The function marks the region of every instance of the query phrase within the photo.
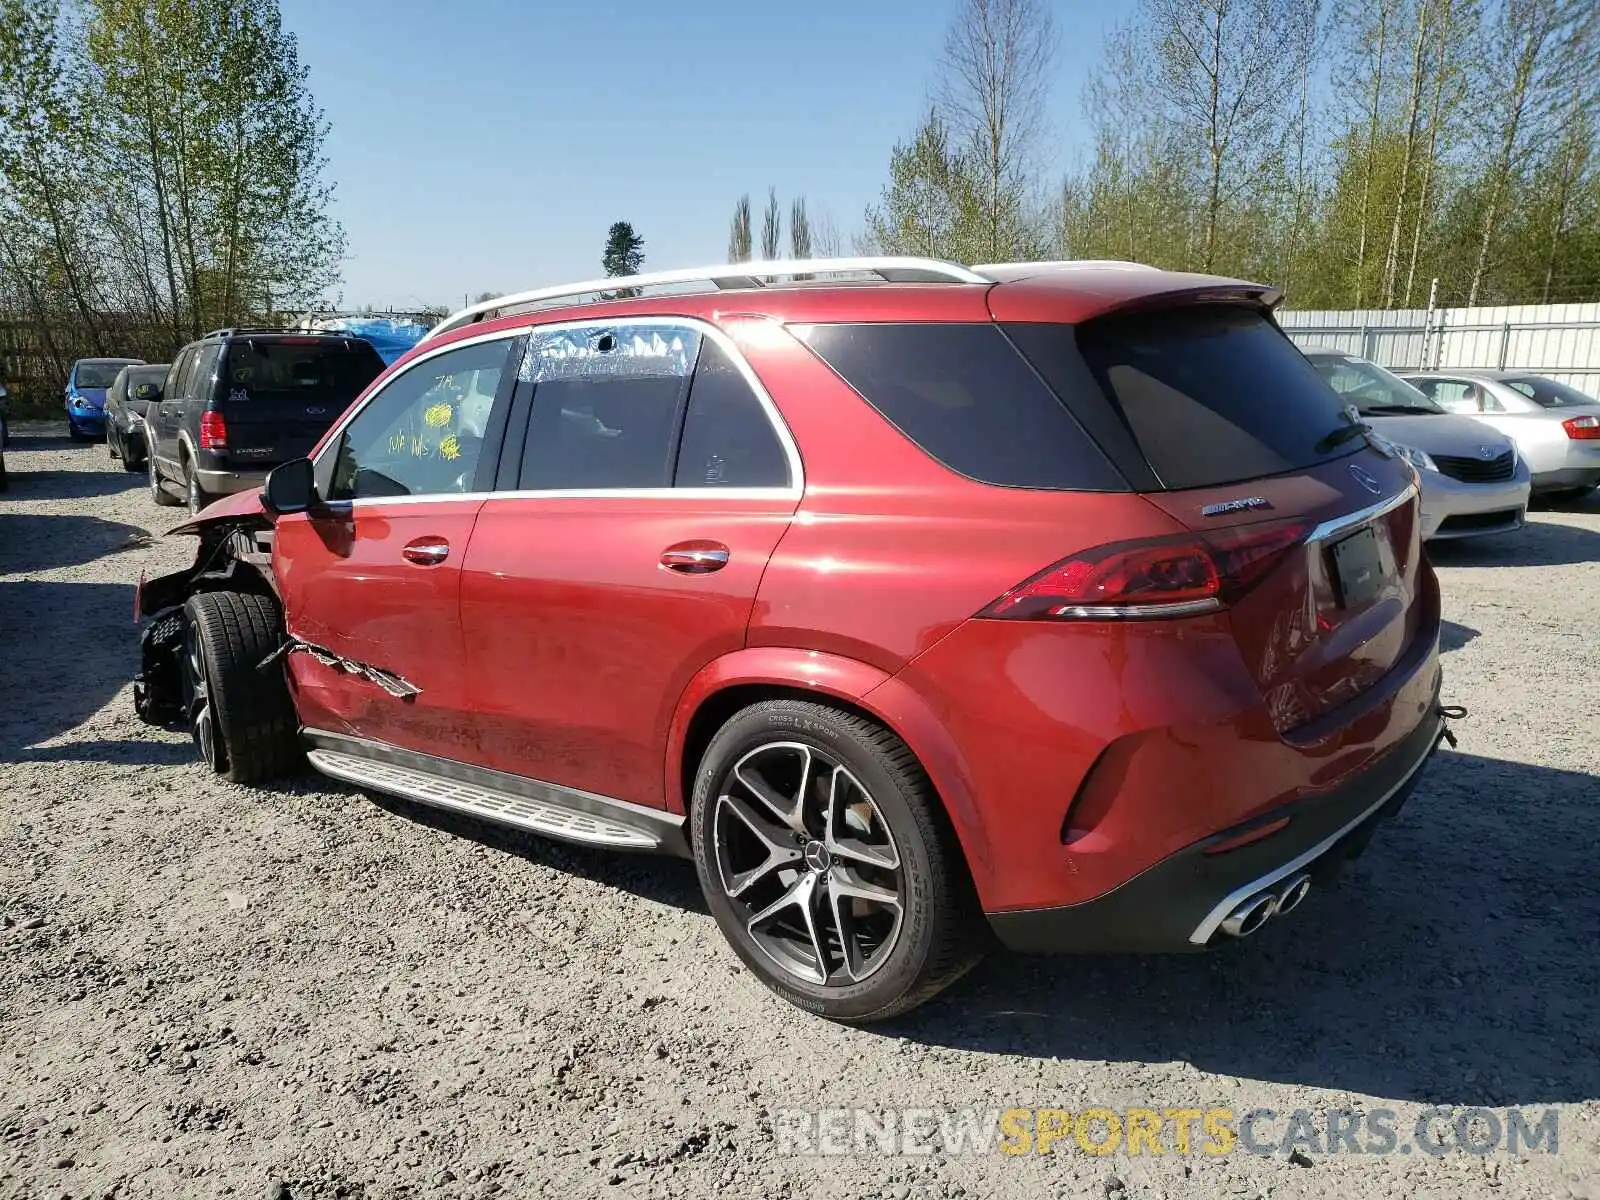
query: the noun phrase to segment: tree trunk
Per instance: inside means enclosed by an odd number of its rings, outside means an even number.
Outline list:
[[[1407,107],[1406,137],[1402,158],[1400,179],[1385,264],[1382,307],[1394,307],[1404,213],[1409,196],[1411,167],[1417,139],[1421,107],[1422,81],[1422,62],[1430,0],[1419,0],[1416,33],[1414,43]]]
[[[1365,166],[1359,210],[1355,308],[1362,308],[1365,297],[1365,273],[1367,258],[1368,226],[1373,174],[1375,163],[1381,104],[1381,90],[1386,48],[1388,9],[1387,0],[1379,0],[1379,23],[1376,66],[1373,85]]]
[[[1203,260],[1204,269],[1208,274],[1214,270],[1218,224],[1221,202],[1221,183],[1224,148],[1219,137],[1222,42],[1222,26],[1226,5],[1220,2],[1215,9],[1210,80],[1208,123],[1208,148],[1210,159],[1210,171],[1207,202],[1207,220]]]
[[[1550,303],[1555,269],[1566,224],[1570,211],[1574,181],[1578,171],[1578,163],[1586,131],[1581,113],[1582,93],[1574,90],[1571,109],[1565,129],[1566,147],[1562,157],[1557,189],[1556,206],[1544,268],[1540,303]]]
[[[1520,53],[1507,102],[1509,106],[1499,152],[1491,169],[1490,185],[1483,215],[1477,252],[1467,298],[1468,308],[1476,304],[1489,263],[1490,253],[1501,202],[1509,182],[1522,122],[1526,112],[1538,54],[1544,44],[1546,29],[1535,24],[1528,32]]]
[[[1439,20],[1438,56],[1435,65],[1435,86],[1429,125],[1429,140],[1428,153],[1424,161],[1404,292],[1403,305],[1409,308],[1414,289],[1422,238],[1427,219],[1435,164],[1438,152],[1439,134],[1443,116],[1443,91],[1447,73],[1447,42],[1452,16],[1452,0],[1443,0]]]

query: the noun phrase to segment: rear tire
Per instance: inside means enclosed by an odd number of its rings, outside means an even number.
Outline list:
[[[988,939],[958,842],[929,779],[911,751],[890,730],[853,713],[807,701],[783,699],[760,702],[733,716],[711,740],[696,775],[690,820],[694,860],[709,908],[740,959],[773,991],[800,1008],[839,1022],[866,1022],[894,1017],[918,1006],[965,974],[980,960]],[[758,779],[770,801],[745,781]]]
[[[184,702],[190,730],[203,761],[217,774],[234,783],[250,783],[293,772],[303,757],[298,737],[298,722],[281,665],[260,672],[257,666],[281,644],[284,635],[280,608],[272,598],[255,593],[211,592],[193,596],[184,605],[185,627],[183,654]]]
[[[153,455],[147,457],[149,485],[152,500],[157,505],[163,507],[173,507],[181,503],[178,499],[170,494],[163,486],[159,468]]]
[[[186,501],[189,512],[196,516],[216,498],[204,490],[199,483],[197,470],[191,462],[186,469]]]

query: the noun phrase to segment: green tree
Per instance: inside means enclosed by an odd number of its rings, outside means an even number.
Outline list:
[[[608,276],[637,275],[644,261],[644,241],[628,221],[617,221],[610,225],[602,257],[603,271]]]
[[[939,110],[981,202],[977,222],[973,261],[1001,262],[1027,257],[1037,246],[1038,232],[1030,210],[1035,181],[1032,158],[1047,101],[1055,38],[1049,7],[1040,0],[964,0],[947,32],[942,61]]]
[[[763,213],[761,236],[762,259],[769,261],[777,259],[780,253],[781,241],[781,212],[775,189],[770,187],[768,201]]]
[[[896,145],[891,153],[890,179],[877,204],[866,211],[866,245],[883,253],[937,257],[964,262],[982,261],[989,227],[982,174],[968,151],[952,145],[948,127],[936,110],[930,111],[910,141]]]
[[[750,260],[752,252],[751,208],[749,196],[747,192],[737,201],[733,217],[730,224],[728,255],[728,262],[742,262]]]
[[[227,324],[275,309],[304,307],[333,285],[344,246],[343,230],[330,214],[333,187],[325,178],[326,121],[311,97],[294,36],[283,30],[276,0],[82,0],[87,24],[87,99],[97,114],[100,165],[126,228],[144,239],[138,259],[155,279],[147,294],[160,298],[177,339],[196,334],[213,322]]]
[[[813,255],[813,240],[812,227],[804,196],[795,198],[791,205],[790,222],[790,256],[796,259],[810,259]]]

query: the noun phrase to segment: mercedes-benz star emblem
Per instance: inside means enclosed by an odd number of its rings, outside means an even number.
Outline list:
[[[1351,475],[1360,485],[1373,494],[1378,494],[1381,490],[1381,486],[1377,479],[1364,469],[1359,466],[1351,464],[1348,469]]]
[[[832,865],[831,855],[822,842],[813,840],[803,848],[802,856],[804,863],[814,872],[820,873],[828,871]]]

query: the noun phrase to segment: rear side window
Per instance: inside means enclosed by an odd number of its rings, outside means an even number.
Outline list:
[[[218,400],[282,399],[317,402],[340,408],[347,406],[385,367],[381,358],[370,344],[363,341],[318,337],[278,339],[242,338],[229,342],[217,391]]]
[[[1213,486],[1291,472],[1350,453],[1361,445],[1339,398],[1274,323],[1258,311],[1222,306],[1194,306],[1090,321],[1076,330],[1078,349],[1103,394],[1119,414],[1163,487],[1173,490]],[[1074,336],[1068,327],[1058,327],[1061,338]]]
[[[1503,384],[1527,397],[1544,408],[1575,407],[1600,405],[1600,400],[1571,386],[1541,377],[1530,376],[1501,379]]]
[[[535,332],[530,338],[520,379],[533,385],[531,416],[524,443],[519,487],[527,490],[622,489],[671,487],[682,405],[702,338],[694,328],[595,326]]]
[[[785,487],[791,483],[785,451],[761,402],[747,380],[720,346],[708,339],[702,345],[690,392],[674,479],[676,487]]]
[[[221,342],[205,346],[199,354],[194,374],[187,389],[188,398],[204,403],[209,400],[216,374],[217,365],[222,351]]]
[[[203,345],[197,345],[186,353],[181,369],[182,373],[177,382],[174,398],[181,402],[191,397],[197,366],[208,348]]]
[[[944,466],[980,482],[1022,488],[1105,491],[1127,490],[1126,482],[998,327],[990,324],[924,324],[818,325],[797,331],[810,347],[898,430]],[[1062,336],[1071,337],[1070,327],[1059,327]]]

